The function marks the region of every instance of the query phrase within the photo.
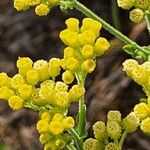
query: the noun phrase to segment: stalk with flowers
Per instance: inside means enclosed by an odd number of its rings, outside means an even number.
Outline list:
[[[36,127],[40,135],[39,140],[44,146],[44,150],[59,150],[63,149],[76,150],[121,150],[125,139],[128,133],[132,133],[136,131],[139,126],[143,132],[150,133],[150,102],[149,98],[150,84],[149,78],[150,72],[150,66],[149,59],[150,50],[149,46],[142,47],[130,39],[114,28],[87,8],[77,0],[14,0],[14,7],[19,11],[25,11],[31,7],[35,7],[35,13],[40,16],[44,16],[48,14],[53,7],[59,5],[62,11],[65,12],[74,8],[85,14],[88,18],[83,19],[82,25],[79,25],[79,20],[75,18],[70,18],[65,21],[66,29],[60,32],[59,37],[66,46],[63,54],[63,58],[52,58],[48,61],[42,59],[34,62],[28,57],[19,57],[16,66],[18,68],[18,72],[15,76],[10,77],[5,73],[0,73],[0,98],[6,100],[11,108],[14,110],[18,110],[24,108],[29,108],[39,112],[39,120],[36,125]],[[109,49],[110,45],[108,41],[104,37],[100,37],[100,31],[102,26],[111,33],[127,44],[123,49],[134,58],[139,58],[146,62],[141,65],[135,60],[126,60],[123,64],[123,69],[129,77],[142,86],[148,98],[143,102],[136,105],[131,113],[124,118],[121,117],[120,111],[112,110],[107,113],[107,122],[100,121],[96,122],[93,127],[94,138],[90,138],[86,139],[87,135],[86,122],[86,106],[84,101],[85,89],[84,85],[88,74],[92,72],[96,66],[96,58],[104,54]],[[150,0],[117,0],[118,6],[128,10],[134,8],[130,12],[130,19],[138,24],[145,17],[149,31],[150,26]],[[76,119],[68,115],[68,110],[72,103],[78,103],[79,107],[78,114]],[[62,76],[61,80],[56,79],[58,76]]]

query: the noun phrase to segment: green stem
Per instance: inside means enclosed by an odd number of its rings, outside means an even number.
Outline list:
[[[127,135],[127,133],[128,132],[124,131],[119,142],[119,146],[120,150],[122,149],[122,146],[125,139]]]
[[[90,10],[82,4],[76,0],[74,0],[74,8],[75,8],[87,16],[96,20],[102,23],[103,27],[112,34],[114,35],[119,39],[127,44],[134,45],[134,47],[138,50],[142,51],[143,49],[135,42],[130,39],[126,36],[124,35],[120,32],[114,28],[101,18],[95,14]]]
[[[112,19],[114,27],[120,31],[121,29],[120,20],[119,9],[118,11],[117,1],[115,0],[111,0],[111,7]]]
[[[147,10],[146,12],[145,18],[147,23],[147,28],[149,32],[150,35],[150,14]]]
[[[73,144],[69,144],[71,145],[67,145],[67,149],[70,150],[77,150],[74,146]]]
[[[77,132],[72,128],[73,129],[68,130],[68,131],[71,135],[77,147],[77,150],[83,150],[82,144],[83,146],[82,140],[79,136]]]
[[[84,102],[84,96],[82,96],[79,101],[79,105],[78,120],[78,129],[77,127],[78,131],[78,135],[83,139],[86,135],[86,106]],[[76,72],[76,77],[78,84],[80,84],[84,85],[85,80],[85,76],[87,75],[83,74],[85,73],[79,72],[77,74]]]

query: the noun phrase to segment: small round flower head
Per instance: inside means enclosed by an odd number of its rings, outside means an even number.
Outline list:
[[[136,105],[135,104],[134,111],[137,117],[140,117],[138,118],[142,120],[147,117],[148,117],[150,113],[149,110],[148,105],[145,103],[140,103]]]
[[[119,123],[121,122],[121,115],[119,111],[111,110],[113,111],[109,111],[107,115],[107,120],[109,121],[113,121]]]
[[[74,75],[71,71],[67,70],[62,74],[62,80],[67,84],[69,84],[73,82],[74,80]]]
[[[134,81],[141,85],[147,84],[148,80],[148,75],[145,69],[140,65],[139,64],[136,68],[135,66],[135,70],[134,68],[132,75],[133,73],[133,77]]]
[[[44,150],[58,150],[57,146],[56,146],[55,142],[50,141],[52,142],[48,143],[44,146]]]
[[[30,6],[35,6],[41,3],[41,0],[30,0]]]
[[[140,126],[142,131],[146,133],[150,133],[150,118],[149,117],[145,119],[141,122],[141,126]]]
[[[60,0],[48,0],[50,6],[53,7],[57,5],[58,5],[58,4]]]
[[[52,121],[55,122],[61,122],[64,116],[62,114],[58,113],[57,113],[53,116]]]
[[[124,62],[123,63],[123,71],[125,71],[130,78],[133,79],[133,70],[138,66],[138,62],[135,60],[133,59],[129,59]]]
[[[27,70],[26,77],[26,81],[29,83],[27,84],[36,85],[39,81],[39,75],[37,70],[33,69],[28,71]]]
[[[33,91],[33,90],[31,85],[24,84],[20,86],[18,90],[18,92],[21,98],[22,97],[24,99],[26,99],[30,97]]]
[[[147,10],[150,6],[150,0],[135,0],[134,5],[135,8],[138,8],[143,10]]]
[[[105,146],[105,150],[119,150],[118,144],[117,146],[116,144],[111,142],[112,143],[110,143]]]
[[[55,91],[59,93],[60,92],[66,92],[68,89],[68,85],[66,83],[59,81],[57,81],[55,85]]]
[[[75,32],[79,32],[79,20],[75,18],[70,18],[65,21],[65,22],[67,26],[68,29]]]
[[[0,73],[0,86],[10,86],[10,80],[11,80],[7,75],[6,73]]]
[[[51,120],[52,117],[50,113],[48,112],[42,112],[42,114],[40,116],[41,120],[46,120],[47,122]]]
[[[97,39],[94,45],[94,50],[96,55],[99,56],[103,54],[104,54],[104,52],[108,50],[110,46],[109,41],[108,43],[107,39],[101,37]]]
[[[74,49],[70,47],[66,47],[64,50],[64,59],[68,59],[68,58],[76,56],[75,55],[75,50]]]
[[[46,121],[48,120],[39,120],[36,126],[36,130],[37,129],[39,133],[49,132],[50,128],[50,126],[48,122]]]
[[[56,146],[61,150],[63,150],[65,148],[66,144],[62,139],[57,139],[56,142]]]
[[[139,119],[134,112],[132,112],[128,115],[126,115],[128,116],[124,118],[122,122],[123,128],[124,130],[125,128],[126,132],[131,133],[137,130],[137,128],[139,125]]]
[[[75,47],[75,48],[79,46],[78,37],[78,33],[70,30],[68,29],[64,29],[66,30],[61,31],[59,35],[60,38],[66,45],[71,47]]]
[[[75,123],[73,118],[71,117],[67,117],[63,119],[62,122],[63,125],[65,129],[70,129],[74,127]]]
[[[35,12],[38,16],[46,16],[50,11],[50,7],[49,9],[48,5],[46,5],[43,3],[39,4],[37,7],[36,5]]]
[[[135,0],[117,0],[118,6],[124,9],[127,9],[128,10],[133,7],[133,5]]]
[[[18,110],[24,107],[23,106],[24,101],[21,97],[17,96],[12,96],[8,99],[8,103],[11,109],[12,108],[14,110]]]
[[[89,73],[93,72],[96,66],[96,64],[94,60],[92,59],[88,59],[84,61],[83,62],[81,65],[81,69],[87,73]]]
[[[50,77],[54,78],[59,75],[61,70],[60,65],[60,59],[56,58],[52,58],[51,60],[50,58],[49,65],[49,71],[48,69]]]
[[[51,140],[52,136],[47,132],[42,134],[41,134],[39,138],[39,141],[43,144],[47,143]]]
[[[23,77],[19,74],[16,74],[11,80],[11,87],[15,89],[19,89],[20,86],[25,83],[25,81]]]
[[[96,37],[94,33],[92,32],[93,31],[87,30],[83,32],[78,35],[78,37],[80,44],[84,46],[85,45],[93,45],[95,41]]]
[[[83,145],[83,150],[98,150],[99,148],[99,144],[97,140],[92,138],[90,138],[86,140],[85,141]]]
[[[68,70],[75,71],[77,68],[78,70],[79,65],[79,61],[75,58],[73,57],[71,57],[67,59],[66,62],[66,67]]]
[[[146,73],[147,71],[150,76],[150,61],[147,61],[143,63],[142,66],[146,71]]]
[[[30,0],[14,0],[14,7],[15,7],[17,11],[24,10],[28,9],[29,7]]]
[[[10,88],[6,86],[2,86],[1,88],[0,86],[0,99],[7,100],[12,96],[15,95],[14,91],[10,89]]]
[[[70,101],[74,102],[79,100],[84,94],[85,93],[85,89],[83,85],[77,84],[78,85],[73,85],[71,89],[69,91],[69,97]]]
[[[121,135],[121,128],[117,122],[112,121],[108,121],[107,124],[107,130],[108,136],[112,138],[113,139],[119,139],[119,138]]]
[[[31,70],[32,69],[32,65],[33,63],[31,59],[27,57],[19,57],[17,61],[17,67],[19,70],[19,74],[23,75],[24,77],[26,75],[27,71]]]
[[[90,45],[87,45],[83,46],[83,48],[81,50],[82,55],[84,59],[92,58],[94,54],[94,51],[93,46]]]
[[[39,60],[35,62],[33,66],[34,69],[38,71],[40,81],[43,81],[49,78],[48,64],[48,62],[44,60]]]
[[[68,107],[69,101],[69,99],[68,92],[57,92],[55,96],[56,101],[55,102],[58,107],[64,108]]]
[[[97,21],[92,19],[93,18],[86,18],[84,19],[83,19],[81,28],[81,32],[83,32],[87,30],[89,30],[93,32],[96,36],[97,38],[99,35],[99,33],[102,26],[100,22]]]
[[[50,124],[50,132],[55,135],[61,134],[63,132],[64,128],[62,123],[60,122],[56,122],[52,121]]]
[[[136,8],[138,9],[132,9],[134,10],[130,11],[130,16],[129,16],[131,21],[136,22],[134,23],[139,23],[143,20],[144,16],[144,12],[140,9]]]
[[[93,125],[93,129],[95,138],[99,141],[104,140],[107,136],[107,132],[105,124],[103,121],[99,121],[97,122]]]

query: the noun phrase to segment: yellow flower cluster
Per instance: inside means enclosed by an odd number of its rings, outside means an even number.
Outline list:
[[[139,118],[141,123],[140,124],[141,130],[147,133],[150,133],[150,63],[149,61],[142,63],[144,64],[139,65],[137,61],[135,60],[129,59],[131,60],[126,60],[123,64],[123,69],[127,74],[129,77],[142,86],[144,90],[148,97],[147,101],[146,103],[142,102],[138,104],[136,104],[134,108],[134,112],[138,118]]]
[[[42,144],[44,144],[44,150],[48,150],[50,149],[55,150],[60,149],[60,150],[65,148],[66,144],[66,134],[63,134],[64,131],[70,129],[74,127],[74,119],[71,117],[67,117],[59,113],[56,113],[56,109],[55,112],[53,110],[49,111],[45,111],[40,113],[40,119],[37,124],[36,127],[40,135],[39,139]]]
[[[15,110],[22,108],[25,102],[30,101],[36,105],[41,106],[43,106],[47,104],[52,106],[53,107],[58,107],[63,109],[68,108],[71,103],[79,100],[79,98],[83,96],[85,92],[85,90],[83,86],[79,84],[73,85],[68,91],[68,86],[65,82],[59,81],[55,82],[55,77],[59,75],[61,70],[60,63],[60,59],[56,58],[52,58],[48,62],[44,60],[39,60],[33,63],[31,59],[27,57],[20,57],[17,62],[18,74],[12,77],[13,78],[8,77],[6,73],[1,73],[0,76],[0,98],[8,101],[10,107]],[[63,74],[63,78],[69,78],[67,72],[64,73],[67,73],[67,77]],[[68,81],[68,79],[64,79],[66,80]],[[37,85],[39,85],[38,89]]]
[[[143,63],[142,65],[138,64],[139,63],[135,60],[131,59],[127,60],[123,63],[123,69],[129,77],[135,81],[137,83],[142,86],[148,97],[150,94],[150,77],[149,79],[150,75],[150,62],[148,61]]]
[[[121,137],[123,132],[130,133],[134,132],[137,128],[139,125],[139,119],[134,112],[131,113],[123,119],[121,119],[121,115],[119,111],[116,111],[112,110],[114,111],[109,111],[107,115],[107,121],[106,125],[105,122],[101,121],[96,122],[93,126],[93,130],[95,138],[96,139],[92,139],[93,142],[96,143],[100,143],[99,147],[101,146],[102,148],[100,149],[111,150],[120,150],[119,144],[118,146],[115,142],[121,140]],[[97,150],[95,147],[96,144],[93,144],[95,146],[90,145],[91,142],[91,139],[89,139],[84,142],[84,150],[88,150],[90,149]]]
[[[17,10],[18,11],[24,10],[22,11],[24,11],[28,9],[32,6],[35,6],[35,13],[40,16],[45,16],[49,13],[52,8],[53,7],[57,5],[58,5],[59,1],[60,0],[43,0],[45,1],[41,0],[14,0],[14,6]]]
[[[142,21],[144,17],[144,12],[150,8],[150,0],[117,0],[118,4],[118,6],[124,9],[127,9],[128,10],[132,8],[133,6],[134,8],[134,9],[130,11],[130,18],[133,22],[138,23]]]
[[[108,41],[105,38],[99,37],[99,33],[101,28],[101,23],[90,18],[87,18],[83,19],[82,25],[80,28],[78,19],[74,18],[69,18],[71,19],[66,20],[66,23],[67,29],[63,30],[60,34],[60,36],[61,40],[69,47],[66,47],[64,51],[64,56],[62,60],[61,58],[61,66],[65,69],[67,70],[66,77],[66,78],[64,76],[64,81],[66,80],[66,82],[70,82],[72,81],[74,72],[81,72],[84,74],[91,73],[94,69],[96,65],[95,60],[96,57],[101,55],[105,53],[104,52],[108,50],[110,46]],[[73,75],[71,75],[69,71],[71,71]]]

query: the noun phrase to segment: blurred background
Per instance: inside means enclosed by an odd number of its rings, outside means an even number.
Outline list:
[[[13,7],[12,1],[8,0],[0,0],[0,72],[5,72],[12,76],[17,72],[15,65],[18,56],[25,56],[29,57],[35,61],[39,59],[44,59],[48,60],[52,57],[62,57],[64,45],[59,38],[59,32],[65,28],[64,21],[70,17],[75,17],[81,20],[86,16],[74,10],[69,12],[66,14],[61,12],[58,7],[53,9],[49,15],[45,17],[40,17],[36,16],[33,8],[25,12],[17,12]],[[87,94],[86,93],[87,115],[87,126],[90,131],[88,136],[93,136],[91,127],[96,120],[101,120],[105,121],[107,112],[110,110],[118,110],[122,113],[122,117],[124,117],[130,112],[131,112],[135,104],[139,102],[140,98],[145,96],[140,86],[139,86],[128,78],[122,71],[122,65],[123,61],[131,57],[123,52],[122,47],[124,44],[106,31],[107,30],[102,29],[100,34],[110,40],[111,46],[109,52],[97,60],[97,66],[94,72],[88,76],[86,84]],[[38,134],[35,129],[35,125],[38,119],[38,114],[30,110],[13,111],[8,107],[6,102],[1,100],[0,103],[0,150],[42,150],[42,146],[38,140]],[[114,0],[79,0],[98,15],[117,28],[122,32],[141,45],[148,45],[150,41],[145,21],[140,24],[133,24],[128,18],[128,12],[117,8]],[[150,150],[150,136],[143,134],[139,129],[139,131],[128,136],[124,144],[124,150]],[[69,113],[74,116],[77,112],[77,106],[72,106]]]

